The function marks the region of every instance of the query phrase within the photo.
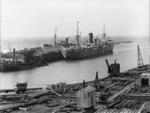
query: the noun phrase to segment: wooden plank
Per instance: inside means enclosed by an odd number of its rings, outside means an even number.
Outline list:
[[[123,94],[121,97],[122,100],[150,100],[150,94],[144,94],[138,93],[140,94],[136,93],[137,94],[133,93],[131,94]]]
[[[63,95],[61,95],[56,92],[52,90],[48,90],[50,91],[58,96],[62,97],[61,96]]]
[[[29,96],[29,97],[34,98],[38,98],[38,97],[50,94],[50,91],[45,91],[35,94]]]
[[[4,111],[5,110],[17,108],[31,105],[35,104],[39,104],[49,100],[51,97],[49,96],[47,97],[45,97],[38,99],[33,100],[28,102],[15,105],[3,106],[5,107],[0,108],[0,111]]]
[[[134,84],[134,82],[128,85],[122,90],[118,92],[109,98],[108,98],[107,102],[111,102],[120,95],[126,91],[131,89],[133,86],[134,88],[135,83],[138,84],[140,81],[140,79],[136,80],[136,81]]]
[[[1,107],[0,106],[0,111],[4,111],[5,110],[17,108],[22,106],[24,104],[18,104],[14,105],[8,105]]]
[[[143,109],[145,106],[145,105],[144,103],[138,111],[138,113],[141,113]]]

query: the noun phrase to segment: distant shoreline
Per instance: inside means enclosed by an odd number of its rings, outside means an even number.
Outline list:
[[[114,44],[127,43],[133,43],[133,41],[117,41],[119,42],[114,42]]]

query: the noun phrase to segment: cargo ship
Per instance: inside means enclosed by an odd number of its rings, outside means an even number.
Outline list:
[[[113,40],[108,40],[105,32],[105,28],[104,26],[102,37],[102,39],[97,39],[99,38],[94,39],[94,42],[93,39],[93,33],[89,33],[89,41],[84,44],[80,44],[79,41],[79,37],[80,39],[78,24],[80,22],[77,22],[77,36],[76,34],[77,44],[74,46],[68,46],[62,47],[61,51],[64,58],[67,59],[71,59],[69,60],[74,59],[74,60],[77,59],[81,59],[85,58],[94,57],[110,54],[114,53],[113,52],[114,42]]]
[[[14,48],[12,53],[9,54],[12,54],[12,58],[10,57],[11,58],[6,58],[4,57],[1,59],[0,72],[5,72],[18,71],[27,69],[31,69],[35,67],[44,66],[48,65],[47,64],[44,60],[42,56],[41,55],[39,56],[37,52],[36,54],[36,48],[35,50],[29,49],[31,50],[26,49],[23,51],[21,52],[23,53],[18,54],[18,50],[16,53],[15,49],[16,48]]]
[[[57,61],[63,59],[60,48],[61,48],[61,43],[57,43],[56,40],[57,37],[56,32],[57,31],[55,27],[54,43],[54,47],[53,45],[46,44],[45,43],[43,47],[28,48],[30,49],[24,48],[26,49],[22,50],[16,51],[14,47],[13,50],[13,52],[9,52],[4,54],[1,54],[0,67],[0,72],[5,72],[18,71],[22,70],[31,69],[37,67],[49,65],[47,64],[54,61]]]

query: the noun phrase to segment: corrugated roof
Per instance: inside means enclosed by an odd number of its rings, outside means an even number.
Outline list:
[[[88,94],[88,93],[96,91],[97,90],[93,87],[89,86],[84,89],[80,89],[82,90],[78,91],[76,95],[78,96],[76,97],[80,96],[79,97],[84,94]]]
[[[150,73],[142,73],[141,76],[150,76]]]

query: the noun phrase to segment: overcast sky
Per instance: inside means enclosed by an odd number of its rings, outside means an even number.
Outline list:
[[[111,36],[119,36],[148,35],[149,19],[149,5],[148,0],[2,0],[2,9],[1,13],[2,19],[2,37],[6,39],[13,37],[54,37],[54,32],[55,26],[57,26],[58,32],[57,31],[58,37],[71,36],[76,35],[76,24],[78,20],[80,22],[79,27],[81,32],[83,36],[87,36],[89,32],[93,32],[95,36],[102,33],[103,26],[105,23],[107,34]]]

